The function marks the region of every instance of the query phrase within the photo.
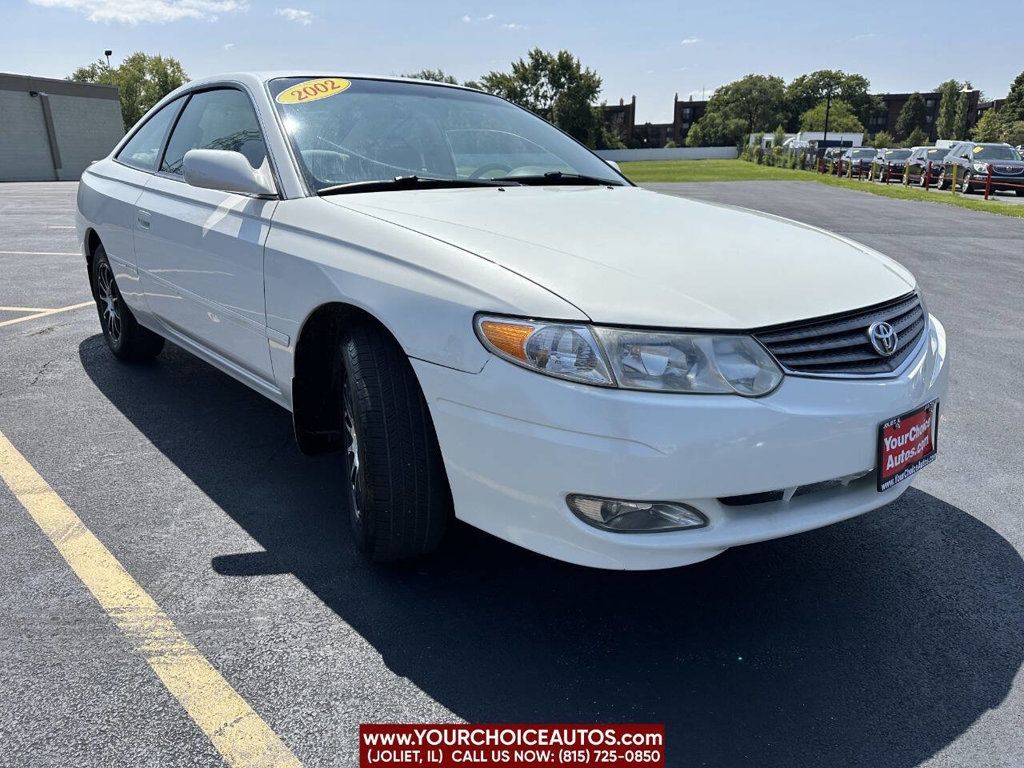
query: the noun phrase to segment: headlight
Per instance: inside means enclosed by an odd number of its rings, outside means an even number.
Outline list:
[[[983,173],[988,173],[988,164],[980,162],[973,163],[973,167],[976,172]]]
[[[476,319],[477,334],[487,349],[506,360],[541,373],[579,382],[626,389],[682,393],[764,395],[775,389],[782,380],[782,372],[767,351],[755,340],[746,335],[687,333],[635,330],[483,316]]]

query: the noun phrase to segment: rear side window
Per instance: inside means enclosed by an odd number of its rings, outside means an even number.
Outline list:
[[[179,99],[164,107],[145,122],[125,145],[117,155],[117,159],[126,164],[144,171],[156,171],[160,150],[171,123],[181,103]]]
[[[232,89],[221,89],[196,93],[188,102],[171,134],[160,171],[182,176],[184,155],[191,149],[214,149],[235,151],[243,154],[254,168],[259,168],[266,158],[266,149],[254,110],[248,97],[240,91]]]

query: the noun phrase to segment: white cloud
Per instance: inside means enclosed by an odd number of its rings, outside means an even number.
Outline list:
[[[462,16],[461,19],[464,23],[476,23],[490,21],[495,19],[495,14],[491,13],[484,16],[476,17],[472,17],[467,14]]]
[[[231,42],[224,44],[222,47],[224,51],[229,51],[233,48],[235,47],[235,43]]]
[[[248,10],[248,0],[44,0],[28,0],[33,4],[44,7],[69,9],[83,14],[90,22],[115,22],[131,24],[172,22],[187,19],[214,21],[222,14]]]
[[[701,38],[697,37],[689,37],[682,39],[680,44],[685,46],[686,45],[692,45],[701,42]]]
[[[314,17],[311,11],[306,10],[287,7],[283,8],[275,8],[274,15],[282,17],[290,21],[304,25],[310,25]]]
[[[875,33],[864,33],[862,34],[857,34],[851,39],[855,41],[869,39],[875,37]]]
[[[524,25],[515,23],[503,23],[501,26],[505,29],[512,31],[520,31],[528,29],[528,27]]]

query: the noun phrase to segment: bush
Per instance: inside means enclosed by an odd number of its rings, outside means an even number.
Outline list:
[[[914,146],[922,146],[928,144],[928,136],[919,128],[914,128],[907,137],[905,145],[909,147]]]
[[[897,145],[896,138],[886,131],[882,130],[876,134],[873,141],[873,146],[879,148],[891,148]]]
[[[757,144],[754,148],[753,152],[754,156],[754,161],[761,166],[764,162],[764,151],[761,145]]]

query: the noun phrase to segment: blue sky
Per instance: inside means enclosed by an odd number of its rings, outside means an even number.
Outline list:
[[[105,48],[114,49],[114,61],[135,50],[176,56],[193,77],[240,69],[314,68],[329,71],[398,74],[427,67],[443,69],[465,80],[492,69],[502,69],[533,46],[570,49],[604,78],[603,98],[610,103],[637,95],[639,121],[669,121],[673,93],[700,95],[749,72],[777,74],[786,78],[825,67],[863,73],[877,92],[928,90],[947,78],[968,79],[989,97],[1004,97],[1011,81],[1024,67],[1024,58],[1004,49],[980,54],[984,39],[998,39],[1010,29],[1024,29],[1024,2],[986,2],[983,23],[970,54],[961,46],[923,45],[921,19],[933,33],[965,10],[963,3],[941,2],[878,3],[865,0],[821,13],[820,4],[787,0],[754,3],[614,2],[491,1],[481,0],[358,3],[305,0],[1,0],[0,71],[57,77],[100,57]]]

